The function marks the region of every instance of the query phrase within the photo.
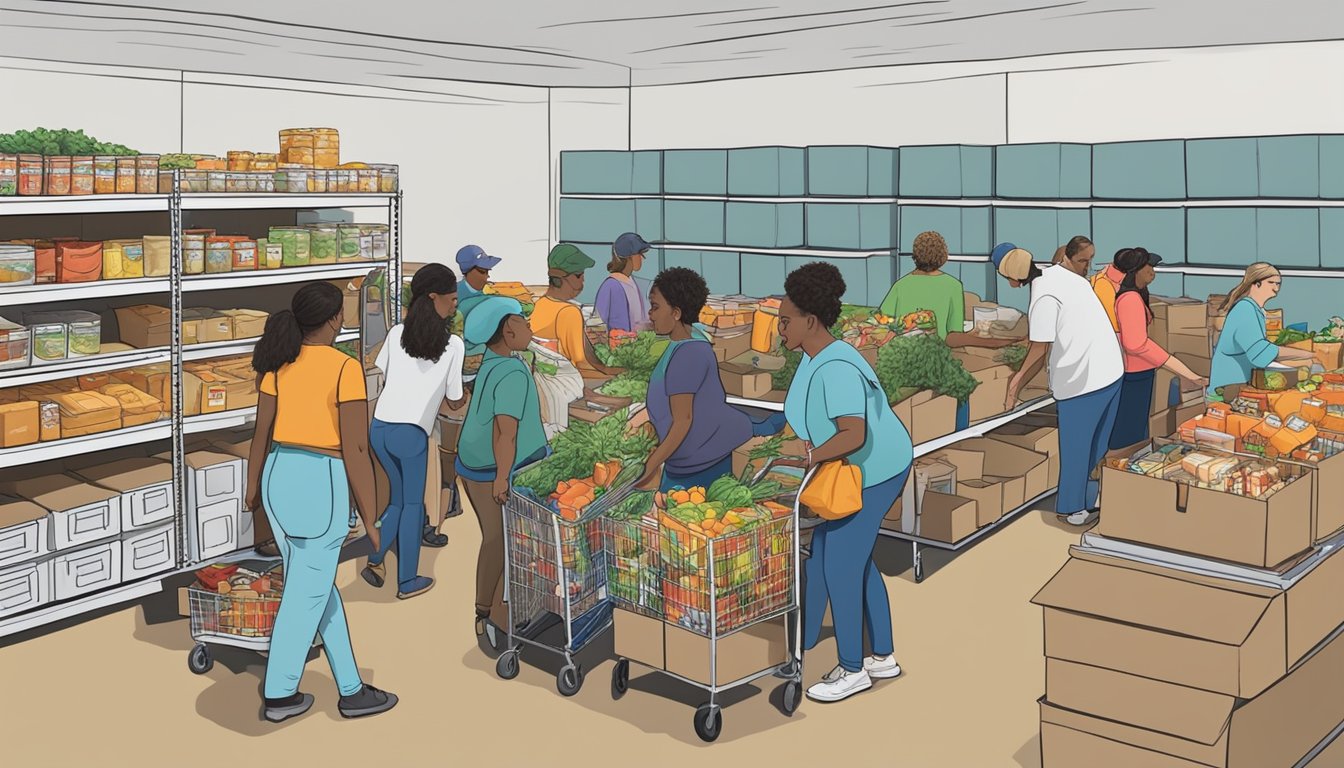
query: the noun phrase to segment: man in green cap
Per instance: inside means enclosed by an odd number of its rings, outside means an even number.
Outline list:
[[[572,362],[582,375],[588,378],[616,375],[620,370],[603,366],[596,356],[586,332],[583,314],[575,301],[584,290],[586,270],[596,265],[595,261],[574,245],[561,242],[551,250],[548,257],[548,289],[546,295],[536,302],[530,320],[537,342],[559,353]]]

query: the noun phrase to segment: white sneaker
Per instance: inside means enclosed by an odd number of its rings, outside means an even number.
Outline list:
[[[807,692],[807,697],[817,702],[829,703],[838,702],[858,693],[868,690],[872,688],[872,680],[867,671],[849,672],[838,666],[818,683],[809,688]]]
[[[872,679],[878,680],[898,678],[902,672],[901,668],[893,656],[882,657],[870,656],[864,660],[864,669]]]
[[[1067,521],[1070,525],[1079,526],[1085,526],[1090,525],[1096,521],[1099,517],[1099,511],[1087,511],[1085,510],[1074,513],[1067,517]]]

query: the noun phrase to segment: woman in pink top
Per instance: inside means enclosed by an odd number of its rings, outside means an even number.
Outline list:
[[[1207,380],[1199,376],[1149,337],[1148,329],[1154,317],[1149,305],[1149,286],[1156,277],[1155,266],[1161,262],[1161,257],[1142,248],[1127,248],[1116,254],[1113,266],[1125,274],[1115,300],[1115,312],[1119,338],[1124,357],[1125,371],[1118,410],[1109,444],[1111,455],[1126,455],[1133,446],[1147,441],[1156,370],[1164,367],[1194,385],[1207,387]]]

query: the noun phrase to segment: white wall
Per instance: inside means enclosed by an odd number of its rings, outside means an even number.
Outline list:
[[[560,190],[560,155],[562,151],[601,149],[629,149],[631,106],[629,89],[623,88],[584,89],[566,88],[550,89],[550,175],[549,232],[552,243],[558,241],[559,222],[557,213]]]

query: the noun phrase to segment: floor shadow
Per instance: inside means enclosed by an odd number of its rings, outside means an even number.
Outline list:
[[[1042,764],[1041,745],[1039,734],[1036,734],[1015,753],[1014,758],[1017,764],[1023,768],[1041,768]]]

